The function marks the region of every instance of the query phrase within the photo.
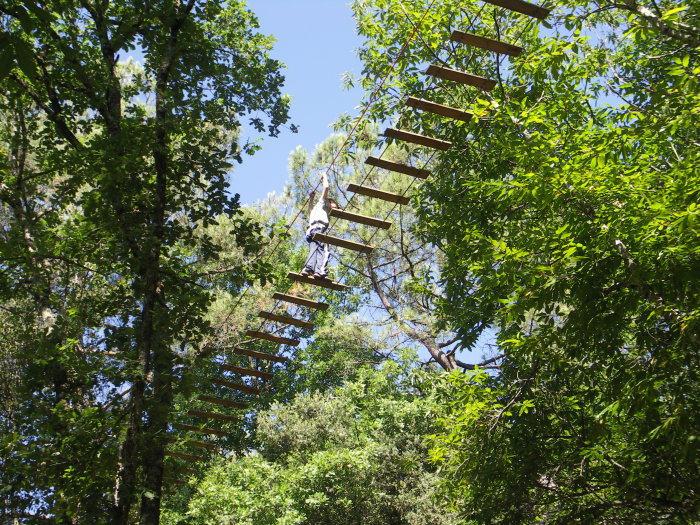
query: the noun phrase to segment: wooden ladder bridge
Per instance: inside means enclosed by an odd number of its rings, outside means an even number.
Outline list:
[[[226,349],[230,354],[242,356],[248,360],[248,367],[230,363],[218,363],[218,376],[209,378],[210,383],[219,387],[216,395],[197,394],[195,398],[202,406],[186,411],[186,421],[172,423],[172,429],[188,434],[198,434],[209,440],[181,438],[178,443],[199,449],[199,454],[167,449],[166,456],[189,463],[203,463],[209,459],[201,453],[214,453],[220,449],[216,441],[226,436],[227,431],[217,425],[239,422],[242,416],[240,412],[249,409],[249,400],[240,395],[258,396],[273,377],[272,364],[283,364],[289,359],[278,353],[271,353],[243,346],[263,341],[283,347],[297,347],[301,340],[266,331],[246,330],[247,341]],[[490,91],[497,85],[497,81],[441,65],[430,64],[424,73],[440,81]],[[449,37],[451,42],[517,58],[521,54],[522,48],[509,43],[454,29]],[[470,112],[423,98],[408,96],[404,102],[407,107],[465,123],[478,122],[478,118]],[[418,133],[414,131],[389,127],[382,133],[387,139],[443,152],[452,149],[452,143],[442,138]],[[365,165],[423,180],[431,175],[430,170],[368,155]],[[522,0],[483,0],[487,3],[537,19],[545,19],[551,10]],[[346,189],[351,193],[400,205],[409,205],[410,197],[359,184],[350,184]],[[261,309],[257,315],[262,319],[283,326],[278,332],[293,328],[297,330],[314,330],[313,322]],[[392,224],[384,219],[362,215],[347,210],[332,209],[329,215],[335,219],[387,230]],[[289,271],[287,277],[291,282],[343,293],[351,286],[328,279],[316,278]],[[312,299],[284,292],[274,292],[272,298],[279,304],[289,304],[317,311],[327,311],[329,304]],[[370,254],[374,247],[368,243],[317,233],[313,239],[362,254]],[[189,483],[180,477],[184,474],[195,474],[197,470],[179,463],[176,471],[163,478],[167,482],[181,485]],[[227,392],[238,392],[235,398],[227,397]],[[243,378],[250,378],[252,384],[241,382]],[[230,410],[240,411],[231,415]],[[225,374],[235,374],[235,378]]]

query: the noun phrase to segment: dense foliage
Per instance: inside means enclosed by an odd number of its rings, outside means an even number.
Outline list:
[[[227,171],[257,146],[240,135],[244,119],[255,132],[276,135],[288,119],[288,99],[281,94],[281,64],[269,57],[271,39],[257,33],[257,21],[242,2],[42,2],[10,0],[0,4],[0,522],[159,523],[163,494],[166,523],[367,523],[416,524],[495,523],[694,523],[700,519],[699,242],[698,236],[700,73],[699,2],[563,0],[544,23],[478,1],[356,0],[354,8],[363,47],[366,117],[451,141],[452,149],[439,153],[378,138],[375,125],[364,123],[344,149],[345,134],[334,134],[311,155],[298,149],[291,157],[292,186],[284,196],[245,211],[228,189]],[[331,233],[376,246],[371,256],[337,250],[331,275],[354,287],[345,294],[292,284],[284,276],[304,263],[303,225],[288,223],[333,158],[333,194],[348,211],[391,221],[387,230],[337,220]],[[314,338],[293,349],[258,343],[257,349],[292,358],[282,365],[232,352],[263,308],[314,321]],[[522,55],[509,58],[448,40],[455,28],[523,46]],[[425,76],[422,71],[431,62],[496,80],[492,92]],[[412,192],[411,209],[345,192],[346,183],[362,183],[396,193]],[[473,112],[472,120],[458,121],[405,107],[407,95]],[[267,282],[277,288],[328,302],[322,313],[274,303]],[[364,164],[369,154],[431,170],[423,182]],[[261,388],[255,405],[224,382],[243,365],[257,370],[242,388]],[[478,367],[463,356],[492,333],[497,351]],[[286,335],[310,339],[311,329],[291,327]],[[436,374],[429,364],[463,373]],[[341,116],[338,131],[356,122]],[[203,438],[201,410],[209,411]],[[269,241],[276,250],[259,256]]]
[[[167,428],[183,371],[182,357],[197,353],[212,330],[207,312],[218,285],[234,293],[246,280],[265,276],[268,269],[243,257],[258,249],[262,239],[255,223],[240,214],[238,197],[228,191],[227,173],[243,152],[256,149],[238,138],[243,121],[254,130],[275,135],[288,118],[288,99],[281,94],[281,64],[268,56],[272,39],[256,32],[257,21],[242,2],[47,2],[37,3],[18,0],[0,4],[0,221],[0,294],[3,329],[1,333],[3,379],[0,446],[3,519],[40,519],[47,516],[64,523],[158,522]],[[240,252],[222,257],[227,237],[236,239]]]
[[[258,415],[257,429],[254,437],[255,449],[241,456],[232,455],[218,460],[199,481],[192,483],[193,492],[186,507],[166,514],[165,523],[240,524],[375,524],[436,525],[457,523],[453,514],[445,511],[434,497],[438,476],[427,462],[427,447],[424,435],[433,429],[429,399],[412,389],[405,366],[389,362],[378,371],[366,366],[356,370],[339,388],[300,394],[289,403],[275,405]]]
[[[699,401],[698,362],[700,245],[697,226],[699,174],[698,2],[569,2],[559,5],[544,29],[513,15],[503,16],[467,2],[457,11],[451,3],[436,2],[409,48],[400,77],[385,89],[374,114],[386,118],[397,102],[393,94],[420,96],[472,111],[477,117],[470,123],[457,123],[425,113],[401,110],[398,125],[452,140],[455,146],[433,163],[434,176],[418,191],[420,224],[424,237],[440,248],[445,260],[440,280],[447,294],[439,309],[466,347],[490,324],[498,329],[498,343],[505,354],[499,374],[456,376],[446,394],[448,408],[443,415],[449,432],[437,436],[433,455],[444,465],[446,492],[466,520],[481,523],[570,523],[687,522],[697,519]],[[425,10],[424,2],[356,2],[361,31],[365,36],[366,83],[387,67],[387,53],[409,37]],[[524,46],[522,56],[508,60],[463,46],[443,45],[451,29],[468,30]],[[498,80],[491,94],[444,81],[430,82],[417,69],[426,62],[440,59],[450,66]]]

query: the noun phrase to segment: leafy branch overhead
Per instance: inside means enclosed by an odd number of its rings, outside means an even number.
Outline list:
[[[245,2],[86,0],[75,2],[7,0],[0,5],[0,433],[0,523],[392,523],[410,524],[629,523],[695,523],[698,519],[700,403],[700,235],[698,231],[700,76],[699,2],[694,0],[568,0],[536,7],[515,1],[357,0],[353,3],[363,74],[345,81],[366,90],[358,118],[340,115],[333,134],[311,152],[299,148],[290,154],[290,185],[255,207],[243,207],[228,182],[232,167],[260,149],[261,135],[278,136],[289,123],[290,98],[283,94],[283,67]],[[321,171],[330,168],[331,194],[340,204],[326,238],[334,243],[329,282],[289,275],[302,267],[307,247],[300,221]]]
[[[282,94],[282,64],[269,56],[273,39],[258,32],[256,17],[239,2],[220,4],[191,1],[143,5],[130,1],[65,3],[6,2],[0,8],[2,20],[0,72],[2,87],[2,252],[3,256],[2,291],[7,323],[28,329],[8,332],[9,359],[18,378],[16,399],[3,417],[9,433],[3,483],[12,487],[10,509],[32,508],[68,521],[128,523],[137,513],[144,524],[158,521],[170,411],[183,368],[179,356],[195,353],[212,330],[206,315],[219,283],[208,271],[230,246],[213,229],[225,222],[243,254],[227,275],[227,287],[236,291],[248,279],[269,277],[263,265],[247,269],[244,264],[264,243],[258,222],[242,216],[238,197],[229,191],[228,173],[234,160],[242,160],[242,125],[275,137],[288,120],[289,98]],[[20,436],[37,433],[36,442],[25,457]],[[27,465],[49,465],[28,475]]]
[[[697,274],[700,267],[696,221],[698,176],[698,3],[569,1],[557,6],[552,19],[539,29],[509,16],[469,4],[459,11],[440,1],[397,76],[381,93],[381,103],[371,109],[378,118],[396,117],[401,127],[452,141],[460,147],[441,155],[432,177],[418,190],[418,227],[423,239],[437,245],[445,263],[437,280],[446,292],[438,313],[468,346],[489,326],[497,328],[499,348],[505,353],[498,376],[478,373],[454,379],[445,392],[445,433],[436,435],[434,455],[444,466],[446,494],[463,515],[480,523],[561,522],[684,521],[696,516],[693,485],[697,480],[697,393],[698,305]],[[375,2],[356,2],[367,80],[386,69],[386,57],[411,33],[423,9],[422,3]],[[437,57],[458,69],[499,81],[491,93],[442,82],[428,82],[419,67]],[[446,42],[452,29],[466,30],[523,47],[522,55],[509,59]],[[464,125],[403,107],[404,97],[427,93],[431,100],[466,110],[483,118]]]

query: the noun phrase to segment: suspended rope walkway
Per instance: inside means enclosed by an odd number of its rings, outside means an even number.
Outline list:
[[[394,142],[410,144],[433,151],[421,167],[382,159],[386,147],[379,156],[369,156],[364,160],[369,169],[360,184],[350,183],[346,189],[351,195],[344,209],[332,209],[329,216],[333,219],[326,232],[314,234],[314,240],[355,252],[357,257],[368,256],[375,248],[371,243],[379,229],[387,230],[392,226],[388,219],[396,207],[409,204],[411,198],[406,195],[414,183],[428,178],[432,173],[428,168],[435,156],[452,149],[454,145],[449,140],[407,129],[387,127],[382,135]],[[313,310],[324,311],[329,307],[328,303],[277,290],[271,297],[276,302],[271,310],[260,310],[257,316],[263,320],[257,328],[246,330],[245,335],[250,339],[231,346],[216,346],[212,340],[204,344],[199,357],[207,356],[213,351],[230,353],[247,357],[251,367],[260,362],[266,362],[266,370],[223,363],[214,363],[221,372],[252,378],[253,385],[231,381],[228,376],[208,378],[211,384],[249,396],[258,396],[260,392],[257,381],[270,381],[273,376],[271,369],[272,363],[284,364],[288,357],[246,347],[261,341],[294,347],[300,344],[301,340],[279,335],[291,327],[313,331],[314,323],[295,317],[274,313],[282,304],[289,304]],[[516,43],[533,22],[544,19],[549,15],[550,9],[521,0],[483,0],[488,4],[530,17],[514,42],[506,42],[455,29],[442,45],[455,44],[517,58],[523,50]],[[215,442],[189,439],[189,433],[219,437],[225,436],[227,432],[213,427],[212,422],[240,422],[240,416],[204,410],[189,409],[186,413],[188,423],[174,422],[171,429],[188,433],[186,437],[177,442],[209,452],[220,449]],[[393,60],[387,72],[371,95],[366,105],[331,162],[329,170],[333,168],[342,153],[350,143],[408,46],[419,33],[420,29],[436,0],[432,0],[417,23],[412,23],[413,30]],[[445,62],[429,65],[425,72],[431,84],[443,81],[470,87],[490,93],[497,85],[497,81],[448,67]],[[479,118],[470,112],[424,98],[430,89],[424,88],[422,93],[400,96],[404,107],[463,122],[473,122]],[[413,178],[401,194],[385,191],[365,184],[375,168],[408,176]],[[293,283],[318,287],[336,292],[345,292],[351,287],[341,282],[353,264],[349,264],[337,281],[290,272],[286,276]],[[363,215],[347,210],[356,195],[388,202],[394,204],[384,218]],[[359,242],[328,234],[339,220],[377,228],[367,241]],[[244,410],[249,406],[244,400],[235,400],[197,393],[196,399],[206,405],[214,405],[225,409]],[[166,456],[188,462],[206,462],[207,456],[168,449]],[[310,196],[302,205],[285,230],[287,235],[308,204]],[[229,319],[250,288],[248,286],[241,294],[223,322]],[[263,262],[269,261],[286,235],[282,235],[279,240],[268,252]],[[179,464],[177,474],[196,474],[197,470]],[[166,476],[163,480],[173,484],[187,484],[181,477]],[[279,324],[277,329],[264,330],[268,322]],[[469,30],[483,10],[484,5],[470,24]],[[475,54],[475,50],[466,62],[468,67]]]

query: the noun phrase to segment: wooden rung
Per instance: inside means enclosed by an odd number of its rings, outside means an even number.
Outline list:
[[[368,156],[365,162],[366,164],[393,171],[409,175],[417,178],[424,179],[430,175],[430,171],[423,169],[391,161],[386,160],[372,156]],[[331,216],[333,211],[337,209],[332,209]]]
[[[234,422],[238,421],[240,419],[236,416],[233,416],[215,413],[211,413],[197,410],[189,410],[187,413],[192,416],[199,417],[207,419],[212,419],[221,421]]]
[[[260,311],[258,315],[259,317],[278,322],[295,326],[302,328],[313,329],[315,324],[302,320],[280,315],[275,314],[271,312],[264,311]]]
[[[264,372],[252,369],[225,364],[222,364],[221,367],[224,370],[240,374],[241,375],[258,377],[264,379],[272,379],[273,375],[272,373]]]
[[[232,351],[234,354],[241,355],[245,355],[259,359],[276,362],[283,363],[287,361],[286,357],[271,354],[240,347],[234,347]]]
[[[170,477],[166,476],[162,476],[163,481],[181,485],[187,485],[188,481]]]
[[[181,453],[177,452],[167,451],[166,450],[165,455],[182,459],[190,461],[204,461],[208,460],[205,457],[188,454]]]
[[[239,409],[244,409],[248,408],[248,404],[236,401],[225,399],[209,396],[199,395],[198,400],[215,404],[228,407]]]
[[[391,222],[349,212],[335,208],[330,211],[330,216],[350,221],[384,229],[389,229],[391,225]]]
[[[443,151],[448,150],[452,144],[451,142],[407,131],[394,128],[386,128],[383,134],[384,136],[404,141],[429,147]]]
[[[409,203],[409,198],[405,196],[383,191],[368,187],[354,184],[349,184],[348,191],[371,197],[378,198],[387,201],[405,205]]]
[[[343,291],[349,288],[349,287],[340,283],[331,280],[326,278],[315,278],[307,276],[292,272],[287,273],[287,278],[295,281],[318,286],[338,291]]]
[[[246,330],[246,336],[271,341],[280,344],[284,344],[297,347],[300,341],[294,339],[278,336],[264,332],[253,330]]]
[[[212,378],[211,381],[215,384],[253,395],[259,395],[259,389],[247,385],[243,385],[225,380],[217,378]]]
[[[218,447],[217,446],[211,443],[200,441],[187,440],[187,441],[183,442],[187,445],[188,445],[209,450],[214,450]]]
[[[299,305],[324,311],[328,309],[328,304],[292,295],[276,292],[273,295],[273,299],[288,302]],[[331,215],[333,215],[334,210],[336,209],[331,209]]]
[[[436,77],[480,88],[486,91],[490,91],[495,87],[496,83],[495,81],[474,75],[469,74],[461,71],[432,64],[427,69],[425,73]]]
[[[550,9],[545,8],[520,0],[483,0],[488,3],[508,9],[512,11],[527,15],[535,18],[544,19],[549,15]]]
[[[456,42],[480,48],[486,50],[509,55],[515,57],[519,56],[522,51],[522,48],[517,46],[469,33],[457,30],[453,30],[449,40]]]
[[[372,245],[363,244],[320,233],[316,233],[313,237],[313,239],[323,243],[326,243],[364,253],[371,253],[374,248]]]
[[[469,112],[423,99],[421,99],[414,97],[408,97],[406,104],[411,107],[443,116],[466,122],[473,120],[473,114]]]
[[[205,434],[220,436],[225,436],[226,432],[218,430],[191,425],[188,425],[173,423],[173,427],[180,430],[189,431]]]

